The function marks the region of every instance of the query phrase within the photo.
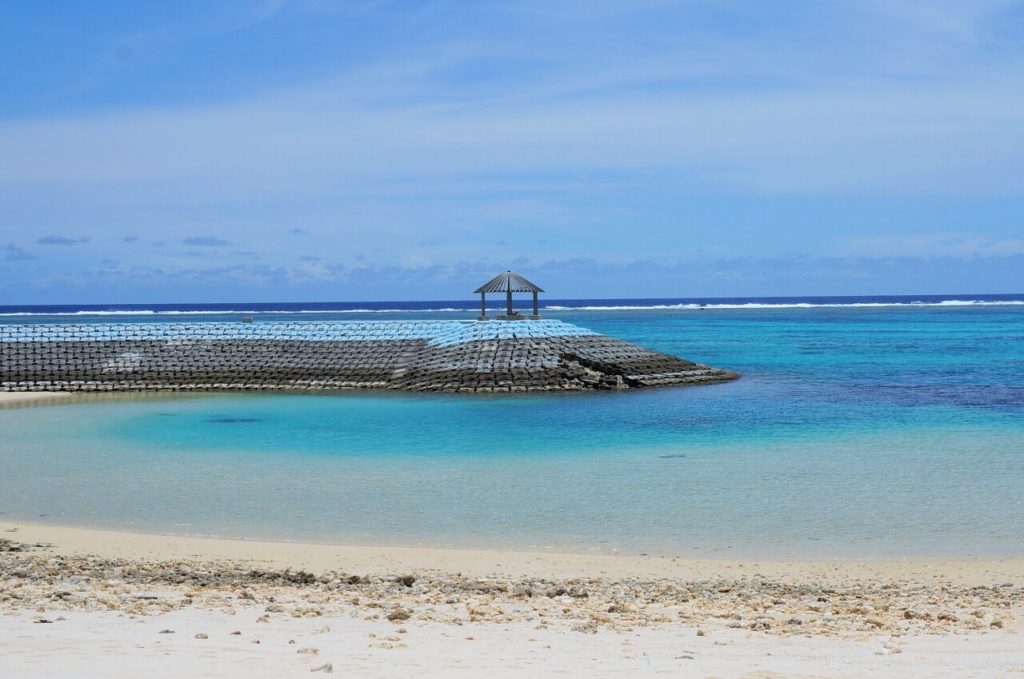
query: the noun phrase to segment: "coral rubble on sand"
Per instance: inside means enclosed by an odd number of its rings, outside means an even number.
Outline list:
[[[21,545],[7,541],[0,552],[0,610],[32,610],[48,619],[70,610],[99,611],[112,610],[135,615],[156,614],[189,607],[256,614],[264,622],[275,616],[314,618],[327,615],[349,615],[395,623],[429,621],[445,624],[529,622],[541,627],[556,626],[586,632],[603,628],[625,630],[654,625],[686,625],[700,629],[735,628],[770,634],[830,635],[948,633],[1002,628],[1024,605],[1020,586],[1009,583],[977,587],[938,581],[928,584],[906,580],[867,581],[852,578],[839,585],[798,584],[761,576],[699,580],[663,578],[551,578],[499,576],[479,578],[434,573],[350,574],[341,570],[319,573],[261,568],[241,562],[185,560],[153,562],[55,554],[47,545]]]

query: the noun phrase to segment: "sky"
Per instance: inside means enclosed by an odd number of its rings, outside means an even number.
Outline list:
[[[681,0],[587,1],[181,0],[176,2],[7,0],[0,18],[0,304],[462,299],[499,271],[512,268],[560,298],[996,293],[1024,293],[1024,2],[1000,0]]]

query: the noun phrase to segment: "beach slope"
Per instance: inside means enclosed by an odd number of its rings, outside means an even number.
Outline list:
[[[806,562],[705,561],[600,555],[315,545],[136,534],[0,521],[0,649],[5,677],[36,676],[297,676],[315,670],[369,676],[477,676],[483,671],[496,676],[619,676],[646,671],[682,676],[997,676],[1024,670],[1024,644],[1020,644],[1024,559]]]

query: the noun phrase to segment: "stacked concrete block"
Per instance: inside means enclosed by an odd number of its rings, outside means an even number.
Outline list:
[[[648,350],[557,321],[485,322],[381,322],[161,323],[0,325],[0,391],[278,390],[375,389],[458,392],[498,392],[606,389],[725,381],[736,375]]]

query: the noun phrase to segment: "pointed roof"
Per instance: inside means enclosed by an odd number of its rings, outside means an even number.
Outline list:
[[[544,292],[544,290],[534,284],[521,276],[509,270],[500,274],[476,290],[475,289],[474,294],[483,293],[504,292],[508,291],[515,292]]]

